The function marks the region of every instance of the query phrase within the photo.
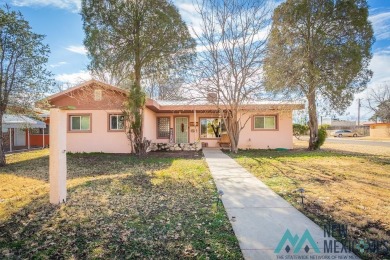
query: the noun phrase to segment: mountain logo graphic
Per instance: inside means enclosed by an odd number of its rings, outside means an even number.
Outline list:
[[[274,251],[274,253],[280,253],[287,241],[289,242],[294,249],[293,252],[294,254],[299,253],[302,248],[305,244],[304,250],[307,254],[308,253],[310,249],[309,245],[310,244],[315,253],[320,253],[320,251],[309,231],[308,232],[307,228],[300,239],[298,235],[293,236],[290,231],[291,230],[287,229]],[[288,245],[284,248],[288,254],[291,249],[289,245]],[[305,243],[307,240],[308,244],[306,243]]]

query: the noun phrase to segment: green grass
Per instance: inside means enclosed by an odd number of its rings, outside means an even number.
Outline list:
[[[61,258],[69,259],[162,258],[239,259],[243,257],[223,207],[217,205],[216,189],[205,162],[200,158],[184,159],[177,156],[166,158],[151,157],[143,159],[122,155],[96,154],[68,154],[68,199],[66,204],[55,206],[48,204],[48,150],[11,155],[7,158],[10,165],[0,169],[0,252],[0,258],[33,258],[38,259]]]
[[[324,150],[311,152],[302,149],[287,151],[263,150],[240,151],[236,154],[228,154],[277,193],[321,226],[327,222],[347,224],[350,230],[349,234],[351,239],[366,239],[371,240],[390,241],[390,157],[359,154],[345,152]],[[363,258],[369,259],[390,257],[390,252],[387,250],[387,256],[379,255],[362,255]],[[300,194],[296,189],[305,188],[304,207],[302,206]],[[388,241],[386,246],[390,249]]]

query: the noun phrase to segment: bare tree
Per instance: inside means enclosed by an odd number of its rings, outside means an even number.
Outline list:
[[[209,101],[215,104],[223,119],[231,142],[231,150],[237,153],[240,133],[249,119],[244,120],[242,107],[256,99],[263,89],[261,79],[263,58],[265,53],[267,30],[270,19],[270,8],[267,1],[263,0],[199,0],[196,5],[202,22],[200,26],[201,32],[196,33],[201,50],[198,54],[198,62],[196,71],[200,74],[196,76],[199,80],[196,85],[196,90],[203,97],[208,97]]]
[[[123,64],[122,66],[114,66],[106,68],[99,68],[101,67],[96,68],[90,67],[91,73],[93,78],[110,85],[116,86],[126,90],[130,90],[129,89],[131,82],[129,82],[129,74],[132,74],[127,72],[131,71],[131,67],[127,64]]]
[[[367,106],[370,110],[374,112],[374,114],[371,119],[376,121],[379,119],[383,122],[390,122],[390,86],[389,82],[387,82],[374,89],[370,89],[372,90],[368,92],[366,100],[367,100]]]
[[[184,68],[180,69],[170,70],[171,69],[163,68],[156,64],[157,65],[150,68],[146,71],[147,75],[143,81],[144,89],[148,97],[153,99],[164,100],[182,100],[185,95],[185,88],[184,88],[188,75],[186,66],[181,66]]]

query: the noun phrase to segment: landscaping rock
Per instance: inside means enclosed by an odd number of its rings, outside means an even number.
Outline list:
[[[151,143],[150,147],[149,148],[150,151],[181,151],[179,150],[186,151],[198,151],[202,150],[202,146],[201,143]]]

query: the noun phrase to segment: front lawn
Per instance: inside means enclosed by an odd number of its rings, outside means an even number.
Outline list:
[[[207,167],[200,154],[193,153],[183,158],[178,154],[161,157],[156,153],[145,159],[140,159],[126,155],[92,154],[68,154],[68,202],[59,206],[53,206],[48,203],[48,150],[11,155],[7,158],[10,165],[0,170],[0,258],[72,259],[157,258],[223,258],[238,259],[242,258],[238,243],[222,206],[217,206],[217,195],[215,186]]]
[[[312,152],[302,149],[288,151],[263,150],[241,151],[237,154],[229,154],[240,164],[289,202],[322,227],[324,223],[348,224],[350,239],[357,240],[364,239],[368,241],[390,241],[390,156],[377,156],[324,150]],[[375,255],[370,254],[361,256],[368,259],[385,257],[379,254]],[[300,194],[297,189],[304,188],[304,207],[302,206]],[[387,242],[387,257],[390,257],[390,244]]]

